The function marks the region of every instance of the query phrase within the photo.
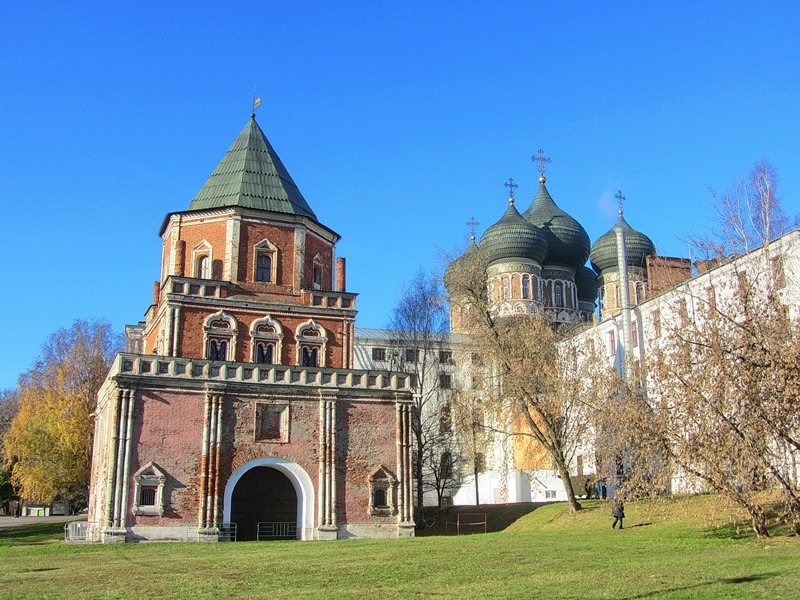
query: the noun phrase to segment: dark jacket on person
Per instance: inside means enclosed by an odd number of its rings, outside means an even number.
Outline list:
[[[620,501],[615,501],[612,506],[612,510],[611,513],[613,517],[618,518],[625,518],[624,509],[624,504]]]

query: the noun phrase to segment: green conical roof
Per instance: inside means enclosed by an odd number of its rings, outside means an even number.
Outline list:
[[[590,241],[587,233],[580,223],[556,205],[545,186],[544,176],[540,180],[540,187],[530,207],[523,213],[523,217],[545,233],[547,244],[547,253],[544,259],[544,264],[565,265],[577,270],[586,263],[590,250]]]
[[[548,249],[547,241],[543,232],[524,219],[516,209],[512,197],[509,201],[509,207],[499,221],[486,230],[481,239],[481,249],[485,252],[490,263],[504,259],[519,258],[527,258],[541,264]]]
[[[304,215],[316,220],[316,216],[304,198],[255,119],[255,114],[250,119],[190,204],[189,211],[236,206],[275,212]]]
[[[655,246],[648,236],[633,229],[621,214],[614,226],[594,243],[591,250],[591,263],[594,269],[601,274],[607,270],[617,270],[617,251],[616,228],[621,226],[625,235],[625,247],[628,267],[645,267],[645,257],[655,253]]]

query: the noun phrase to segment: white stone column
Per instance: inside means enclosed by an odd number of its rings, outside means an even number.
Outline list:
[[[338,528],[336,514],[336,417],[336,409],[335,400],[320,397],[319,475],[318,486],[318,517],[317,538],[323,540],[337,538]]]
[[[226,232],[225,263],[223,269],[223,280],[234,282],[238,281],[240,251],[241,219],[240,215],[234,215],[226,221]]]

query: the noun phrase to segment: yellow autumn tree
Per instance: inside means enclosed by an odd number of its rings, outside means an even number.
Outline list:
[[[95,408],[97,394],[115,354],[121,347],[121,337],[113,333],[108,322],[76,320],[70,328],[57,330],[42,346],[41,354],[31,369],[20,377],[19,392],[19,410],[4,438],[3,455],[6,465],[13,466],[11,481],[22,498],[43,502],[52,502],[57,496],[78,506],[86,502],[90,472],[93,426],[92,414]]]

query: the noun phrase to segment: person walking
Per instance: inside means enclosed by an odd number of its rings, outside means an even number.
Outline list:
[[[615,499],[612,505],[612,509],[611,513],[614,518],[614,520],[612,524],[612,528],[616,528],[617,523],[619,523],[619,528],[622,529],[623,527],[623,520],[625,516],[624,511],[624,505],[621,499]]]

